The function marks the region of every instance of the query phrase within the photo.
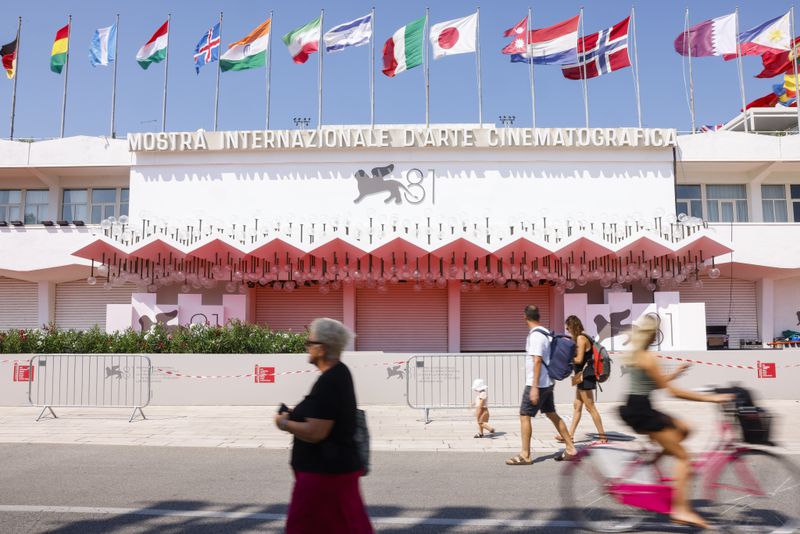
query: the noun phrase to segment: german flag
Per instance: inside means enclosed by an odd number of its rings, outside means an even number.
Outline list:
[[[0,47],[0,59],[2,60],[2,64],[6,71],[7,76],[9,79],[13,79],[16,73],[17,53],[17,38],[15,40]]]
[[[68,24],[57,31],[51,54],[51,63],[50,68],[52,72],[60,74],[65,64],[68,51],[68,44],[70,29],[70,25]]]

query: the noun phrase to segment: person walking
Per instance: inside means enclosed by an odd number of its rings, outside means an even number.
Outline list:
[[[482,438],[485,436],[484,431],[485,429],[491,437],[495,432],[494,427],[489,424],[490,413],[488,407],[488,398],[487,385],[483,379],[478,378],[474,380],[472,388],[476,396],[474,403],[476,420],[478,427],[478,433],[474,435],[474,438]]]
[[[684,390],[672,385],[673,380],[682,374],[689,366],[683,365],[671,374],[663,374],[658,363],[658,355],[648,349],[654,343],[658,330],[656,320],[645,315],[635,326],[631,337],[632,351],[629,356],[630,376],[628,397],[626,403],[620,407],[620,416],[636,433],[648,435],[652,441],[661,446],[664,454],[673,456],[676,460],[674,466],[674,487],[670,519],[677,524],[705,529],[709,527],[708,523],[692,509],[689,499],[689,486],[691,475],[691,465],[689,455],[682,443],[688,436],[690,432],[688,425],[683,421],[656,410],[651,405],[650,396],[651,392],[658,389],[665,389],[674,397],[685,400],[720,403],[732,401],[733,396],[728,394],[703,394]]]
[[[363,473],[363,468],[354,439],[357,406],[352,376],[348,368],[340,359],[342,351],[352,337],[350,332],[341,322],[327,318],[319,318],[311,323],[306,344],[310,362],[322,372],[308,395],[295,408],[276,415],[275,423],[278,428],[293,435],[291,465],[296,478],[287,515],[286,534],[314,534],[322,532],[340,534],[371,534],[373,530],[360,493],[359,478]]]
[[[521,449],[519,454],[506,460],[506,465],[532,465],[530,445],[532,434],[531,418],[541,412],[550,420],[564,441],[565,449],[554,459],[558,461],[571,459],[578,453],[563,421],[556,412],[553,393],[554,383],[547,370],[550,357],[550,340],[549,333],[540,323],[540,310],[534,305],[528,305],[525,309],[524,315],[529,331],[526,344],[526,383],[522,396],[520,409]]]
[[[573,417],[569,432],[570,437],[575,441],[575,433],[581,418],[584,406],[589,413],[597,430],[599,443],[607,443],[607,438],[603,426],[602,420],[594,401],[594,393],[598,387],[593,370],[593,352],[591,339],[585,331],[580,319],[574,315],[570,315],[565,322],[566,329],[576,344],[576,355],[573,361],[574,372],[572,384],[576,387],[576,393],[573,405]],[[555,439],[561,443],[565,440],[558,434]]]

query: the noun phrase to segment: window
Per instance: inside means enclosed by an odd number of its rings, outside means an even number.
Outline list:
[[[786,186],[782,185],[761,185],[762,197],[763,222],[787,222],[788,218],[786,198]]]
[[[693,217],[703,218],[701,194],[701,185],[678,185],[676,188],[677,203],[676,201],[676,211],[678,215],[683,214]]]
[[[21,190],[0,190],[0,221],[11,221],[20,220],[20,212],[22,194]]]
[[[44,220],[48,219],[49,201],[49,190],[26,190],[25,195],[24,224],[39,224]]]
[[[76,220],[87,221],[88,207],[88,190],[84,189],[67,189],[63,191],[63,199],[62,216],[65,221],[72,222]]]
[[[800,222],[800,185],[790,185],[790,194],[792,201],[793,216],[795,222]]]
[[[91,224],[99,224],[102,220],[115,215],[116,209],[116,203],[117,189],[92,189],[91,194]]]
[[[710,222],[748,222],[747,198],[745,185],[706,185],[706,196],[707,218]]]
[[[120,199],[119,212],[119,216],[125,215],[129,215],[129,188],[122,188],[120,191]]]

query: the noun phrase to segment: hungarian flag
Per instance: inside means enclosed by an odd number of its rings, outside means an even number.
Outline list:
[[[321,37],[321,18],[318,17],[307,24],[288,33],[281,38],[288,48],[294,62],[300,64],[305,63],[308,59],[310,54],[318,51]]]
[[[794,40],[794,51],[773,51],[765,52],[761,57],[764,70],[755,76],[758,78],[768,78],[776,76],[780,74],[793,73],[792,57],[796,57],[796,51],[800,42],[800,36]]]
[[[66,62],[68,50],[68,44],[70,29],[69,24],[57,31],[51,53],[51,61],[50,68],[52,72],[59,74],[61,73]]]
[[[573,64],[566,64],[562,66],[562,75],[568,79],[579,80],[585,78],[592,78],[631,66],[628,50],[628,37],[630,16],[612,27],[583,37],[578,41],[578,62]]]
[[[137,62],[143,69],[147,69],[152,63],[157,63],[162,61],[166,58],[168,42],[169,19],[157,30],[145,45],[141,47],[137,53],[136,58]]]
[[[16,73],[17,51],[17,38],[15,40],[0,47],[0,57],[2,60],[2,64],[6,71],[7,76],[9,79],[13,79]]]
[[[422,64],[423,56],[425,16],[397,30],[384,44],[383,53],[383,72],[386,76],[390,77]]]

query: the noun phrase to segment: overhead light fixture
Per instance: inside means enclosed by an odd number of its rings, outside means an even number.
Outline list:
[[[9,223],[8,222],[4,220],[0,220],[0,227],[8,227]]]
[[[44,220],[46,221],[41,221],[41,224],[46,227],[51,227],[55,226],[55,223],[53,221],[49,220]]]
[[[65,227],[70,226],[70,222],[65,220],[58,220],[57,223],[60,226]]]
[[[18,220],[15,220],[10,222],[11,225],[16,227],[20,227],[24,226],[24,223],[22,221]]]
[[[77,227],[84,227],[85,225],[84,221],[80,220],[76,220],[72,221],[72,224]]]

